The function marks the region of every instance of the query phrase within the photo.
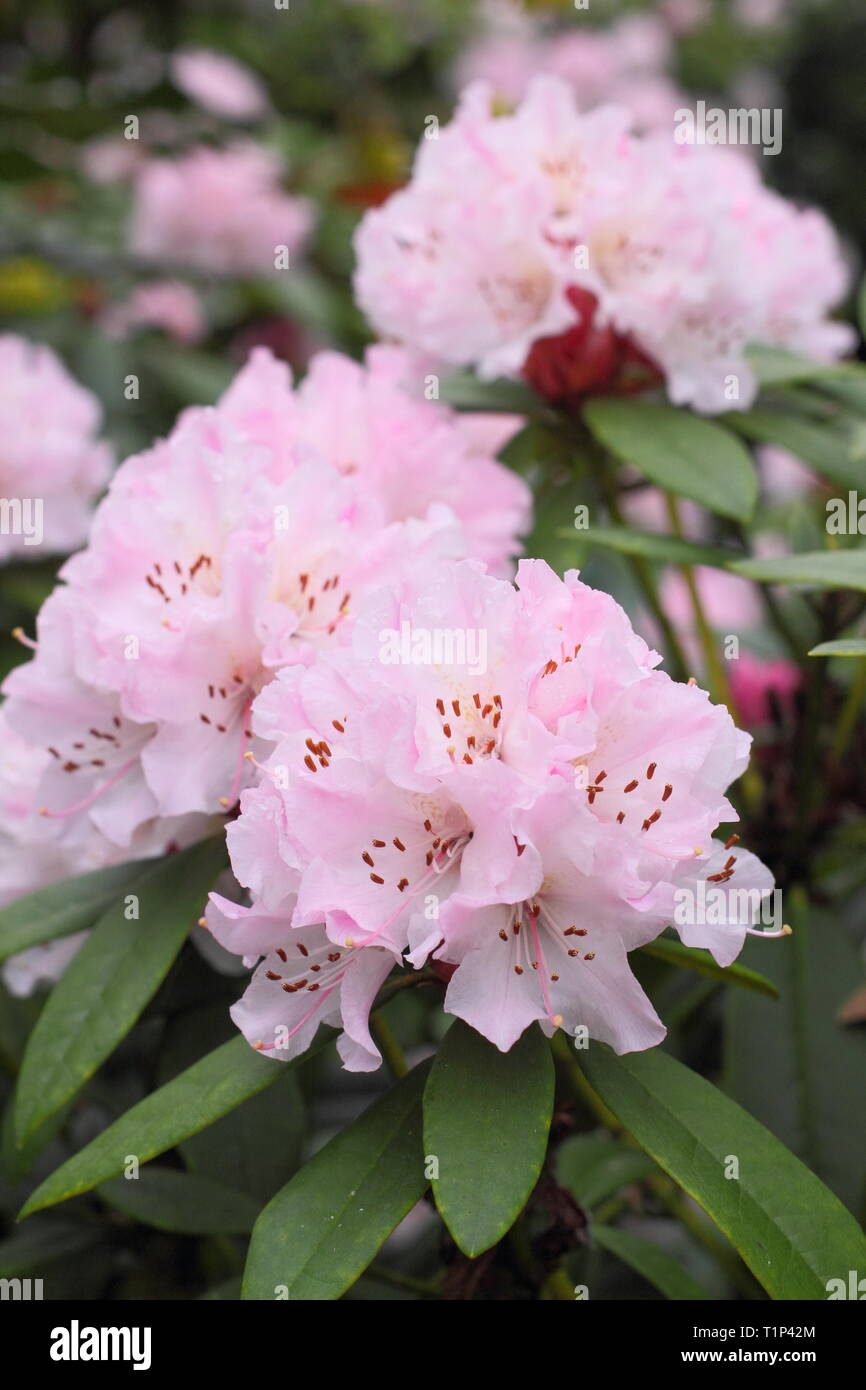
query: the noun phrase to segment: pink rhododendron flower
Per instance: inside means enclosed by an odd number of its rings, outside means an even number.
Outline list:
[[[133,843],[123,849],[91,823],[79,821],[66,839],[58,840],[40,813],[52,762],[49,751],[25,742],[7,722],[5,707],[0,710],[0,907],[60,880],[135,858],[156,855],[193,843],[207,832],[207,822],[202,816],[142,826]],[[8,958],[2,965],[3,980],[14,995],[28,995],[39,986],[56,982],[89,934],[86,930],[35,946]]]
[[[584,1027],[622,1052],[655,1045],[665,1030],[630,971],[627,952],[653,939],[672,921],[677,897],[705,878],[727,901],[729,880],[756,890],[756,902],[773,884],[763,865],[711,840],[718,823],[736,818],[724,789],[746,766],[750,739],[698,687],[671,682],[612,597],[584,586],[573,571],[562,581],[541,561],[521,561],[517,589],[470,561],[453,564],[373,593],[356,619],[352,647],[323,652],[314,666],[284,668],[254,702],[253,728],[274,746],[261,783],[243,795],[241,816],[228,830],[234,872],[253,897],[251,908],[213,897],[207,919],[221,943],[251,962],[264,957],[234,1017],[251,1043],[284,1058],[304,1049],[320,1019],[343,1023],[345,1065],[366,1070],[380,1060],[366,1033],[366,1012],[380,982],[402,954],[418,967],[428,959],[453,969],[444,1005],[506,1051],[536,1018],[546,1030]],[[727,962],[736,955],[753,920],[730,909],[708,927],[686,920],[687,933]]]
[[[279,248],[285,247],[290,258],[302,249],[311,231],[314,215],[308,200],[285,193],[280,184],[282,169],[279,159],[269,151],[248,141],[239,141],[221,150],[201,146],[176,159],[151,159],[138,174],[129,238],[132,251],[146,259],[220,273],[259,275],[273,274]]]
[[[52,349],[11,334],[0,337],[0,422],[3,438],[0,466],[0,493],[8,505],[0,532],[0,559],[15,555],[29,556],[69,550],[83,543],[96,496],[109,478],[111,450],[97,438],[103,415],[97,398],[73,379]]]
[[[784,658],[764,658],[744,650],[740,654],[737,660],[730,663],[731,694],[739,716],[749,725],[756,727],[772,721],[774,704],[782,713],[791,712],[795,695],[802,683],[802,672],[794,662]]]
[[[265,751],[251,739],[250,703],[281,665],[313,662],[318,651],[349,641],[353,610],[367,590],[398,581],[404,569],[477,553],[505,570],[518,545],[513,529],[529,521],[526,486],[495,461],[477,454],[446,407],[412,398],[394,377],[394,354],[374,355],[366,369],[334,354],[320,355],[300,390],[293,392],[287,367],[260,351],[241,372],[216,408],[184,411],[170,437],[122,464],[94,518],[89,546],[64,566],[61,585],[38,614],[36,658],[13,671],[6,682],[8,718],[23,737],[49,754],[38,794],[47,819],[64,842],[90,825],[118,846],[133,846],[152,824],[160,833],[179,818],[224,813],[255,773],[244,753]]]
[[[158,328],[180,343],[193,344],[204,336],[206,325],[201,300],[191,286],[177,281],[153,281],[136,286],[126,300],[111,307],[103,316],[103,327],[110,337],[125,338],[134,330],[142,328]]]
[[[268,103],[264,88],[254,73],[233,58],[207,49],[185,49],[174,54],[171,61],[171,74],[174,84],[182,93],[207,111],[236,121],[252,121],[262,116],[267,109]]]
[[[454,365],[473,365],[482,377],[525,374],[550,399],[567,402],[591,391],[631,390],[662,377],[671,401],[711,413],[750,403],[757,387],[744,351],[750,342],[772,343],[826,358],[842,353],[852,342],[851,330],[826,318],[846,290],[848,276],[833,231],[818,211],[800,210],[763,186],[751,159],[733,148],[676,144],[670,132],[633,135],[627,110],[607,105],[579,115],[566,83],[547,77],[534,80],[524,101],[511,115],[493,115],[491,90],[478,83],[465,90],[453,122],[421,145],[409,185],[365,215],[356,235],[356,295],[378,331]]]
[[[758,451],[761,479],[764,491],[771,501],[783,501],[809,494],[816,486],[818,481],[815,473],[809,466],[786,450],[772,446],[765,446]]]

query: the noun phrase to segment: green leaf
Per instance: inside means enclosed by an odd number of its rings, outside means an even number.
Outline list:
[[[593,1208],[625,1186],[640,1182],[652,1173],[658,1172],[656,1164],[642,1150],[629,1148],[602,1130],[591,1134],[575,1134],[565,1139],[556,1152],[555,1167],[558,1182],[569,1190],[583,1207]]]
[[[725,1019],[725,1084],[731,1095],[815,1171],[856,1215],[863,1215],[866,1186],[866,1038],[862,1030],[838,1024],[837,1012],[864,978],[857,951],[832,913],[806,909],[798,893],[792,893],[788,910],[794,931],[785,951],[750,941],[747,948],[778,985],[782,1000],[770,1009],[761,999],[739,996],[727,999]]]
[[[198,1235],[219,1234],[244,1234],[252,1229],[259,1212],[259,1204],[250,1197],[211,1180],[164,1167],[153,1166],[142,1170],[136,1178],[117,1177],[96,1189],[108,1204],[143,1224],[174,1233]]]
[[[142,1164],[198,1133],[280,1078],[288,1066],[294,1068],[328,1044],[336,1034],[331,1029],[321,1030],[304,1056],[283,1063],[254,1050],[239,1036],[215,1049],[151,1095],[144,1098],[53,1173],[30,1196],[20,1215],[24,1216],[84,1192],[123,1171],[127,1155],[134,1154]]]
[[[636,467],[643,475],[666,490],[691,499],[721,515],[745,521],[751,517],[757,499],[758,482],[752,458],[737,438],[721,425],[667,405],[631,400],[602,399],[592,400],[584,408],[584,417],[593,434],[619,459]]]
[[[32,1226],[0,1243],[0,1277],[40,1276],[48,1264],[73,1254],[77,1254],[91,1246],[98,1237],[98,1232],[91,1226],[78,1225],[56,1219],[34,1222]]]
[[[156,377],[162,387],[180,404],[203,405],[214,404],[231,383],[235,370],[225,359],[188,346],[183,347],[161,340],[158,345],[147,345],[140,350],[147,369]]]
[[[759,406],[747,412],[727,414],[723,417],[726,423],[752,441],[784,448],[828,478],[844,487],[856,487],[863,478],[863,459],[859,458],[856,437],[842,422],[821,424],[795,411]]]
[[[538,414],[543,408],[543,403],[533,391],[522,382],[505,379],[485,382],[469,374],[460,374],[448,378],[441,383],[440,398],[454,409],[498,413],[526,415]]]
[[[536,1183],[545,1157],[554,1096],[554,1071],[548,1043],[538,1027],[531,1026],[505,1054],[459,1019],[448,1031],[438,1051],[424,1097],[424,1150],[438,1161],[438,1177],[433,1178],[433,1191],[438,1209],[460,1249],[472,1258],[497,1242],[515,1221]]]
[[[659,1049],[619,1057],[595,1044],[581,1061],[591,1085],[641,1144],[684,1190],[698,1202],[733,1243],[748,1266],[772,1298],[825,1300],[827,1280],[866,1267],[866,1239],[849,1212],[819,1179],[760,1124],[714,1086]],[[724,1174],[732,1156],[738,1160],[739,1177],[728,1179]]]
[[[18,1081],[16,1105],[16,1133],[20,1144],[83,1085],[128,1032],[158,988],[202,910],[207,892],[226,861],[225,841],[218,836],[155,863],[134,885],[139,904],[140,918],[127,920],[123,900],[109,907],[48,998],[28,1043]]]
[[[92,925],[155,861],[150,860],[129,862],[59,881],[20,898],[0,910],[0,960],[36,945],[84,930]]]
[[[247,1300],[271,1300],[280,1296],[295,1301],[337,1300],[365,1269],[393,1229],[423,1195],[428,1184],[421,1144],[421,1097],[430,1064],[424,1063],[412,1070],[310,1160],[271,1201],[260,1214],[253,1231],[241,1295]]]
[[[661,1248],[630,1231],[601,1224],[593,1224],[592,1233],[595,1243],[615,1255],[671,1300],[706,1300],[709,1296],[707,1291],[685,1270],[680,1262]]]
[[[756,344],[749,347],[746,354],[748,362],[754,371],[758,382],[762,386],[773,386],[783,383],[811,380],[825,369],[826,364],[814,361],[780,348],[762,344]]]
[[[274,1195],[299,1166],[305,1134],[306,1108],[296,1073],[284,1068],[277,1083],[250,1099],[202,1133],[193,1136],[181,1145],[181,1151],[190,1170],[257,1199],[259,1208]]]
[[[733,571],[760,582],[798,584],[811,588],[866,590],[866,548],[807,552],[774,558],[754,558],[731,562],[729,566]]]
[[[708,951],[701,948],[692,948],[672,939],[660,937],[640,949],[646,954],[662,961],[691,970],[725,984],[735,984],[773,998],[778,998],[779,991],[773,983],[757,972],[735,963],[727,967],[719,966]]]
[[[730,560],[738,558],[737,552],[661,534],[642,532],[623,527],[603,527],[593,526],[585,530],[560,528],[556,534],[562,539],[612,549],[620,553],[637,555],[652,561],[680,564],[726,567]]]
[[[859,658],[866,657],[866,638],[848,638],[824,642],[817,645],[808,652],[808,656],[843,657],[850,657]]]

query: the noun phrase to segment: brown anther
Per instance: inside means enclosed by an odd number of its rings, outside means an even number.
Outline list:
[[[584,960],[589,961],[593,960],[595,957],[595,953],[591,952],[584,955]]]
[[[308,753],[304,759],[304,763],[311,772],[315,772],[317,769],[312,757]]]
[[[363,861],[370,867],[375,867],[374,861],[368,851],[364,851],[361,856]]]
[[[619,824],[622,824],[625,818],[625,813],[621,810],[617,815],[616,819]]]
[[[661,798],[663,802],[667,801],[672,794],[673,788],[671,784],[666,784]]]
[[[332,725],[337,731],[341,733],[345,731],[344,726],[339,720],[332,720]]]
[[[383,885],[385,881],[383,878],[375,874],[371,873],[369,877],[375,883],[379,885]]]
[[[635,779],[623,788],[624,793],[629,793],[636,789],[638,785],[638,781]]]
[[[646,779],[651,780],[655,772],[657,765],[654,761],[647,767],[646,774]]]
[[[400,851],[405,852],[406,847],[405,846],[398,837],[394,837],[392,842],[395,847]]]

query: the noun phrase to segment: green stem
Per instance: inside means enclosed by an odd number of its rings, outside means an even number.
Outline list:
[[[371,1034],[382,1055],[394,1079],[398,1080],[407,1074],[409,1069],[401,1048],[381,1008],[371,1016],[370,1025]]]
[[[650,1187],[668,1212],[719,1265],[737,1289],[751,1300],[760,1296],[760,1289],[736,1253],[697,1212],[689,1203],[684,1195],[667,1176],[655,1178],[651,1176],[647,1180]]]
[[[605,1104],[586,1078],[565,1035],[560,1031],[556,1032],[551,1040],[553,1053],[566,1075],[573,1094],[595,1119],[618,1135],[623,1132],[623,1126],[616,1116]]]
[[[866,659],[857,663],[859,669],[850,686],[833,735],[830,756],[832,763],[840,763],[852,737],[866,692]]]
[[[643,557],[633,555],[628,558],[645,600],[663,635],[668,651],[671,674],[676,680],[683,681],[688,680],[688,668],[685,656],[674,629],[659,599],[651,567]],[[610,517],[618,526],[626,525],[619,505],[616,488],[607,471],[606,462],[601,460],[598,472],[599,482]]]
[[[727,705],[729,709],[733,709],[730,687],[724,664],[719,654],[717,639],[706,617],[692,565],[683,564],[678,567],[689,593],[695,619],[695,623],[702,651],[710,691],[716,701]],[[666,493],[665,497],[668,514],[674,536],[683,540],[683,529],[676,497]]]

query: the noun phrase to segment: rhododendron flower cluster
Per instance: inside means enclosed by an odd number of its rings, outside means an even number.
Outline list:
[[[459,59],[456,74],[458,88],[480,80],[490,83],[498,100],[514,105],[523,98],[532,79],[539,74],[554,75],[569,84],[580,110],[586,110],[607,101],[627,103],[640,127],[650,128],[672,120],[674,110],[684,104],[685,98],[667,75],[674,55],[670,27],[658,14],[627,15],[604,29],[577,28],[548,35],[522,7],[500,2],[486,6],[482,34]]]
[[[122,464],[95,516],[88,547],[69,561],[38,619],[35,659],[13,671],[6,682],[6,716],[21,737],[48,754],[37,792],[43,818],[58,841],[69,844],[96,831],[118,846],[136,850],[142,842],[178,835],[178,824],[227,811],[254,770],[243,755],[252,748],[249,705],[278,667],[311,662],[319,649],[348,641],[354,607],[370,587],[395,581],[404,567],[469,554],[507,571],[529,521],[529,494],[523,482],[491,458],[481,456],[449,409],[409,394],[400,383],[405,370],[400,354],[374,352],[365,368],[331,353],[319,356],[299,392],[293,392],[288,368],[260,350],[213,409],[188,409],[168,438]]]
[[[707,946],[722,966],[734,960],[754,919],[741,910],[743,888],[757,905],[773,881],[755,856],[712,838],[719,823],[737,819],[725,789],[745,768],[750,740],[698,686],[671,681],[612,597],[588,587],[571,571],[562,581],[541,561],[524,560],[515,587],[472,560],[434,567],[371,594],[356,618],[350,647],[324,651],[314,665],[284,667],[256,699],[251,720],[259,737],[273,744],[260,784],[244,793],[241,816],[227,832],[235,876],[251,892],[251,907],[212,894],[206,921],[221,944],[259,966],[233,1016],[252,1045],[284,1058],[304,1050],[321,1020],[343,1027],[338,1047],[348,1069],[369,1070],[381,1061],[366,1020],[378,987],[398,962],[431,963],[450,980],[444,1005],[506,1052],[531,1022],[603,1039],[621,1053],[657,1044],[665,1030],[629,968],[628,954],[674,923],[687,944]],[[721,895],[720,909],[700,924],[674,920],[678,893],[695,893],[701,881]]]
[[[510,115],[493,115],[492,90],[478,83],[465,90],[452,123],[421,144],[409,185],[366,214],[356,235],[356,293],[377,331],[448,363],[474,366],[483,378],[524,373],[550,400],[567,401],[588,391],[626,389],[661,378],[672,401],[712,413],[751,403],[757,386],[744,352],[750,343],[774,344],[822,358],[838,355],[852,343],[851,330],[826,318],[846,291],[847,274],[834,233],[820,212],[798,208],[764,186],[752,161],[738,149],[676,144],[671,131],[634,135],[626,109],[606,105],[580,115],[566,83],[544,76],[533,81],[524,102]]]
[[[103,414],[97,398],[73,379],[52,349],[9,334],[0,337],[0,426],[3,435],[0,490],[7,512],[0,535],[0,560],[13,555],[31,556],[74,549],[84,541],[94,501],[107,481],[111,460],[110,446],[98,440]]]
[[[312,229],[314,217],[310,201],[284,192],[280,184],[283,168],[278,156],[250,141],[239,140],[222,149],[200,146],[175,159],[149,159],[137,173],[129,240],[132,251],[149,260],[211,272],[262,275],[274,272],[279,254],[290,258],[302,249]]]
[[[108,336],[121,339],[138,329],[160,329],[179,343],[194,344],[204,335],[206,324],[201,300],[192,287],[182,282],[160,280],[136,285],[126,300],[111,306],[102,316],[103,327]]]

